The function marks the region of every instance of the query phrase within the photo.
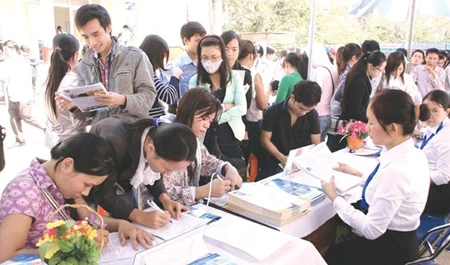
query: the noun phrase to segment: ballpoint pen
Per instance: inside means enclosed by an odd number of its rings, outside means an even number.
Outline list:
[[[215,177],[219,179],[219,180],[224,181],[224,180],[219,174],[215,174],[214,178]],[[238,190],[240,187],[239,186],[235,184],[234,188],[235,186],[235,190]]]
[[[149,204],[149,206],[162,213],[166,214],[155,202],[149,199],[148,201],[147,199],[147,203]],[[173,223],[171,219],[170,222],[171,223]]]

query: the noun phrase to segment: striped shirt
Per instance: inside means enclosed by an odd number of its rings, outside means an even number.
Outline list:
[[[96,53],[92,53],[97,63],[100,73],[100,77],[103,84],[107,91],[109,91],[109,79],[111,66],[111,62],[112,62],[115,56],[115,42],[112,38],[111,41],[111,49],[108,54],[106,58],[105,64],[103,64],[100,58],[100,54]]]
[[[176,77],[172,76],[168,84],[164,84],[156,74],[156,72],[153,73],[154,82],[157,93],[157,98],[155,102],[149,112],[149,116],[153,118],[158,118],[163,115],[166,115],[160,104],[159,99],[169,105],[174,103],[178,100],[180,80]]]

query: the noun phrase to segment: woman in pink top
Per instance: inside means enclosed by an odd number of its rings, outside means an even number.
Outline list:
[[[58,207],[67,203],[85,204],[83,197],[88,195],[92,187],[101,184],[113,170],[113,152],[107,141],[100,137],[92,134],[82,133],[70,137],[59,143],[51,149],[51,158],[48,162],[35,158],[29,167],[13,179],[8,185],[1,196],[0,203],[0,263],[21,254],[38,254],[36,244],[44,232],[46,224],[50,221],[50,216],[55,210],[50,201]],[[107,224],[106,231],[95,238],[100,243],[102,239],[108,242],[108,231],[118,231],[123,245],[125,243],[125,238],[129,238],[137,250],[136,238],[146,248],[152,241],[151,235],[125,221],[104,217]],[[73,219],[83,219],[91,214],[85,210],[78,210]],[[64,220],[71,219],[68,210],[63,213],[54,216],[53,220]]]
[[[309,79],[318,83],[322,90],[322,95],[320,101],[315,108],[319,114],[321,137],[321,141],[324,141],[328,131],[331,125],[331,106],[330,104],[332,95],[333,95],[337,84],[338,78],[337,68],[331,63],[327,54],[324,46],[320,44],[314,44],[313,48],[313,52],[311,61],[313,68],[311,77]]]

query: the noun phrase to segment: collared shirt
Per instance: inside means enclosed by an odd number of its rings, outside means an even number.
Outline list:
[[[180,99],[189,89],[189,82],[192,77],[197,73],[197,62],[194,62],[190,57],[186,51],[184,51],[183,54],[178,57],[173,63],[176,66],[180,67],[183,72],[183,74],[180,79]]]
[[[432,181],[437,185],[442,185],[446,184],[450,182],[450,120],[446,117],[443,122],[443,128],[436,135],[436,131],[439,125],[432,128],[426,134],[429,138],[433,132],[435,135],[427,144],[424,148],[423,151],[427,157],[430,170],[430,176]]]
[[[42,194],[40,189],[46,189],[49,193],[54,198],[58,205],[64,205],[64,198],[56,185],[48,175],[41,164],[42,161],[35,159],[31,162],[30,167],[15,177],[8,185],[4,191],[0,200],[0,224],[7,215],[14,214],[20,214],[30,216],[33,220],[27,237],[26,248],[36,248],[36,244],[43,233],[46,225],[50,221],[50,216],[55,210],[48,201]],[[53,216],[53,221],[62,220],[59,214]],[[66,211],[67,216],[71,215]]]
[[[320,134],[320,124],[317,111],[314,109],[303,116],[298,117],[293,126],[291,126],[291,116],[288,110],[288,98],[286,100],[270,107],[265,113],[263,119],[262,130],[272,132],[271,142],[275,145],[280,152],[287,155],[291,149],[295,149],[312,144],[311,139],[311,134]]]
[[[381,86],[377,88],[386,89],[396,89],[404,91],[410,95],[413,100],[415,104],[420,104],[422,101],[422,96],[413,80],[412,76],[406,73],[403,74],[403,80],[400,76],[396,77],[391,76],[388,84],[385,76],[383,76],[383,80]],[[372,91],[372,95],[373,95],[378,91]]]
[[[418,89],[422,96],[422,98],[427,94],[433,90],[439,89],[440,90],[445,90],[444,86],[446,78],[446,74],[445,70],[441,68],[436,66],[435,71],[435,76],[433,79],[431,74],[427,70],[425,65],[421,65],[414,68],[412,72],[413,78],[417,85]]]
[[[103,84],[105,88],[109,91],[109,81],[110,75],[111,63],[113,60],[115,56],[115,45],[116,41],[113,39],[111,39],[111,48],[106,58],[105,64],[103,64],[99,53],[92,53],[92,55],[97,63],[100,73],[100,77]]]
[[[380,157],[380,167],[376,174],[368,185],[366,190],[365,197],[370,207],[367,215],[360,211],[355,209],[351,204],[341,197],[336,198],[333,204],[336,211],[342,220],[354,228],[367,239],[372,240],[376,239],[385,233],[387,229],[402,232],[414,231],[420,225],[420,217],[424,209],[427,200],[430,182],[429,177],[428,162],[423,152],[415,147],[412,138],[388,150],[383,151]]]

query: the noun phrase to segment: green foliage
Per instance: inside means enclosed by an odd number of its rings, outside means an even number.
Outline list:
[[[308,40],[308,31],[310,16],[310,0],[223,0],[224,10],[228,22],[224,26],[224,30],[235,30],[239,32],[274,32],[287,31],[296,33],[296,45],[306,44]],[[405,43],[409,22],[405,20],[389,20],[381,14],[375,13],[365,18],[358,18],[348,15],[349,6],[340,1],[316,1],[316,8],[315,41],[328,44],[343,44],[351,42],[359,43],[366,39],[375,39],[382,43]],[[450,31],[448,27],[449,18],[441,17],[417,16],[414,33],[414,42],[447,42],[450,38]]]

